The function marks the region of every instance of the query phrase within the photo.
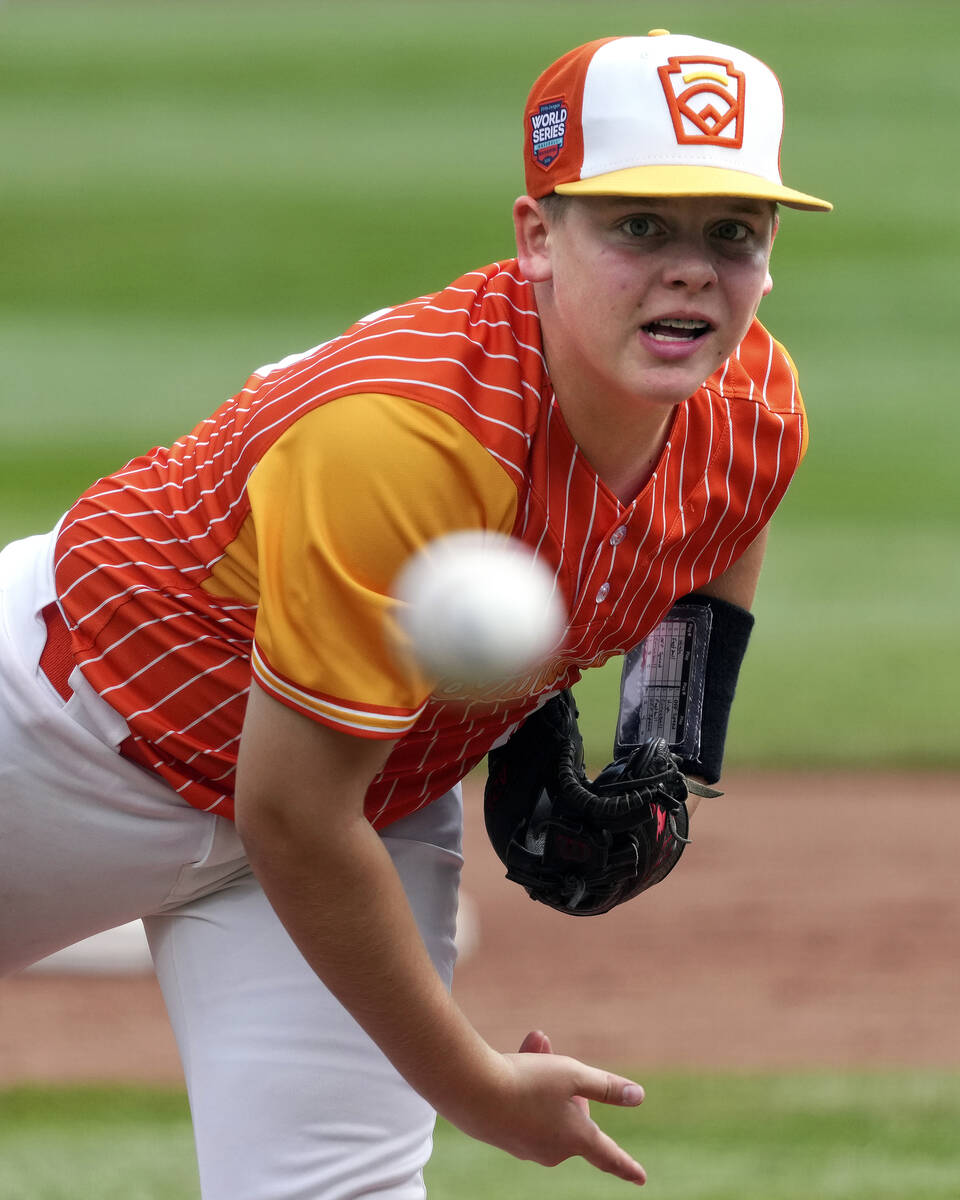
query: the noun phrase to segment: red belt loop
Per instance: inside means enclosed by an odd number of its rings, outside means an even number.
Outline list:
[[[54,602],[44,607],[41,613],[47,629],[47,639],[39,660],[39,666],[54,688],[64,701],[68,701],[73,693],[68,681],[71,673],[76,665],[72,650],[72,643],[69,631],[57,604]]]

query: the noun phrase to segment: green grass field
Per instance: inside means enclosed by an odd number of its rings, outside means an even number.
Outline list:
[[[323,340],[366,311],[439,286],[468,268],[512,253],[509,204],[521,186],[518,115],[532,77],[563,50],[593,37],[663,26],[742,44],[777,67],[787,96],[786,181],[836,202],[831,217],[785,212],[774,256],[775,289],[761,314],[797,359],[814,433],[808,461],[777,519],[729,745],[729,764],[958,765],[954,685],[960,663],[958,512],[955,459],[960,430],[952,324],[957,256],[955,114],[960,106],[960,7],[937,0],[687,2],[528,0],[235,0],[231,2],[10,2],[0,7],[0,365],[0,542],[48,527],[85,484],[148,446],[172,439],[238,389],[253,367]],[[608,1127],[632,1146],[651,1173],[646,1195],[671,1200],[946,1200],[958,1196],[960,1080],[955,1074],[811,1074],[783,1076],[653,1076],[640,1115],[609,1113]],[[185,1102],[180,1094],[55,1089],[0,1092],[0,1195],[6,1200],[177,1200],[198,1195]],[[624,1196],[625,1188],[572,1163],[546,1175],[441,1128],[429,1177],[434,1195],[469,1200]],[[587,677],[579,692],[591,758],[607,758],[616,706],[616,664]]]
[[[814,431],[809,458],[777,520],[729,747],[729,763],[954,764],[960,756],[950,701],[960,659],[958,512],[954,456],[960,432],[950,321],[957,253],[953,124],[960,88],[954,63],[960,8],[932,0],[898,3],[695,3],[443,2],[95,3],[75,0],[0,7],[0,214],[6,253],[0,288],[3,436],[0,452],[0,540],[46,527],[91,478],[150,445],[170,440],[236,390],[253,367],[322,340],[365,311],[441,285],[468,267],[511,254],[510,202],[520,187],[518,114],[531,78],[559,52],[592,36],[664,25],[744,44],[777,66],[789,114],[782,166],[787,180],[835,200],[830,217],[786,212],[774,256],[775,289],[762,313],[797,359]],[[616,670],[590,675],[580,690],[592,757],[606,756],[616,706]]]
[[[647,1099],[639,1112],[611,1110],[600,1117],[605,1128],[638,1156],[648,1170],[648,1184],[639,1195],[657,1200],[955,1200],[960,1167],[956,1130],[960,1114],[960,1077],[944,1075],[810,1073],[790,1076],[656,1075],[646,1079]],[[199,1195],[186,1102],[179,1093],[125,1089],[16,1090],[0,1095],[0,1195],[9,1200],[195,1200]],[[441,1122],[426,1179],[431,1196],[461,1200],[542,1200],[610,1200],[632,1194],[627,1186],[574,1160],[548,1172],[469,1140]]]

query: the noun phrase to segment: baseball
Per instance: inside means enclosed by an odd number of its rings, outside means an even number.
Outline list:
[[[396,580],[395,595],[402,603],[397,617],[411,652],[423,671],[441,682],[474,689],[513,678],[535,667],[559,644],[566,622],[565,606],[556,589],[553,574],[522,543],[505,535],[469,530],[435,540],[410,559]]]

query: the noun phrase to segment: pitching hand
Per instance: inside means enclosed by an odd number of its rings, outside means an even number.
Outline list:
[[[522,1159],[531,1160],[550,1167],[578,1155],[600,1170],[639,1185],[646,1182],[645,1169],[596,1125],[589,1115],[589,1100],[633,1108],[643,1100],[643,1089],[630,1080],[553,1053],[548,1036],[536,1030],[525,1037],[518,1053],[503,1055],[505,1073],[496,1113],[490,1115],[499,1128],[470,1131]]]

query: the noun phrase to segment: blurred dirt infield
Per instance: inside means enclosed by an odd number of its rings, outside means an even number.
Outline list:
[[[576,920],[531,903],[517,886],[507,883],[482,830],[482,805],[477,784],[468,789],[464,890],[477,907],[479,944],[458,970],[455,994],[476,1025],[500,1049],[512,1049],[532,1026],[549,1031],[556,1049],[608,1065],[741,1068],[849,1065],[960,1067],[960,893],[957,864],[960,841],[960,776],[944,774],[901,776],[751,774],[728,776],[722,800],[704,801],[692,827],[694,840],[674,874],[650,893],[604,918]],[[0,983],[0,1087],[27,1081],[118,1081],[179,1083],[183,1077],[153,976],[92,978],[27,974]]]

